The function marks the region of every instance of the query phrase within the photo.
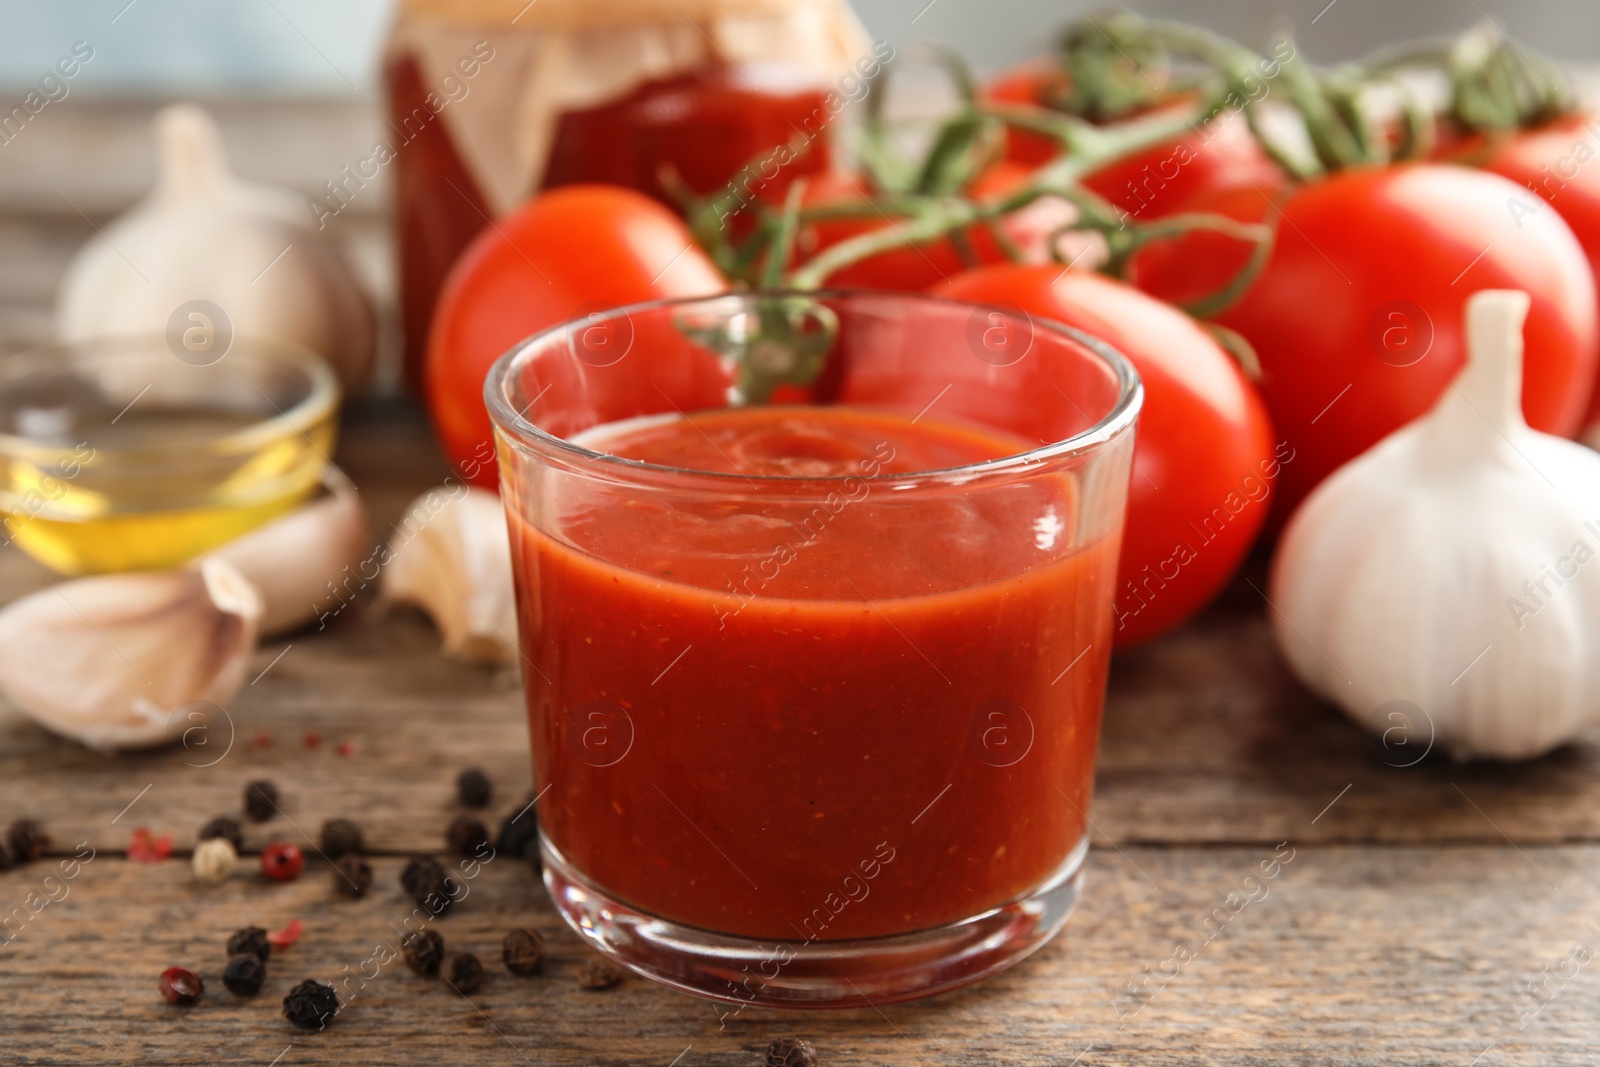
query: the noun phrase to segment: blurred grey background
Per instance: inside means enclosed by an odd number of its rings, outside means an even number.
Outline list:
[[[340,95],[370,92],[391,0],[0,0],[0,88],[29,86],[76,41],[88,41],[96,54],[72,89],[90,94],[229,94]],[[1127,6],[1146,13],[1198,21],[1260,46],[1278,26],[1292,27],[1313,60],[1347,59],[1394,40],[1453,32],[1490,17],[1508,32],[1555,56],[1578,61],[1600,58],[1600,4],[1592,0],[1332,0],[1136,0]],[[872,36],[900,45],[933,40],[958,47],[986,73],[1048,48],[1058,26],[1101,5],[1072,0],[869,0],[854,1]]]

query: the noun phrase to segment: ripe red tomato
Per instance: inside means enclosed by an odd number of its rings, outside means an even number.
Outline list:
[[[1083,184],[1139,220],[1146,220],[1188,211],[1195,199],[1223,189],[1258,188],[1270,195],[1284,187],[1287,175],[1263,152],[1239,110],[1224,110],[1187,135],[1121,159],[1086,176]],[[1024,65],[1002,75],[987,87],[982,96],[994,102],[1047,108],[1049,101],[1063,96],[1067,77],[1058,65],[1047,61]],[[1060,155],[1060,147],[1054,141],[1026,131],[1008,130],[1006,159],[1035,167]],[[1185,97],[1151,110],[1145,117],[1168,113],[1176,115],[1179,109],[1194,106],[1191,98]]]
[[[1529,189],[1520,202],[1507,202],[1504,209],[1520,222],[1546,209],[1533,194],[1547,202],[1567,222],[1582,247],[1595,274],[1600,280],[1600,166],[1593,161],[1600,155],[1600,115],[1577,114],[1516,135],[1500,143],[1487,146],[1487,155],[1480,155],[1480,165]],[[1592,395],[1582,424],[1588,429],[1600,420],[1600,382]],[[1468,148],[1467,154],[1479,154]]]
[[[1143,290],[1180,306],[1220,292],[1249,264],[1255,246],[1214,230],[1196,229],[1178,238],[1152,241],[1133,255],[1126,277]],[[1222,187],[1194,196],[1182,210],[1223,216],[1241,223],[1271,223],[1276,217],[1273,205],[1282,195],[1281,188]]]
[[[1475,291],[1487,288],[1522,289],[1533,297],[1525,331],[1524,411],[1531,426],[1566,437],[1576,432],[1588,407],[1595,377],[1597,334],[1595,281],[1582,251],[1567,225],[1553,212],[1516,220],[1507,203],[1520,200],[1519,187],[1495,175],[1444,165],[1421,164],[1343,171],[1300,188],[1283,206],[1271,259],[1243,298],[1216,318],[1252,343],[1263,367],[1260,387],[1279,435],[1295,449],[1296,460],[1285,465],[1278,500],[1280,518],[1330,472],[1431,408],[1464,363],[1464,302]]]
[[[1044,59],[1021,65],[1003,73],[987,85],[981,93],[982,99],[998,103],[1045,107],[1047,101],[1061,96],[1068,87],[1067,74],[1056,61]],[[1062,152],[1058,141],[1024,130],[1012,128],[1007,130],[1006,145],[1006,158],[1019,164],[1037,166],[1050,161]]]
[[[961,274],[968,266],[948,238],[919,246],[898,248],[858,262],[833,273],[824,281],[828,286],[919,291]],[[1059,198],[1044,198],[1002,219],[1002,231],[1030,263],[1050,260],[1048,241],[1053,231],[1075,219],[1076,210]],[[805,260],[849,238],[899,225],[903,220],[878,216],[813,222],[803,227],[797,238],[797,253]],[[835,172],[811,182],[803,199],[806,208],[860,202],[869,195],[869,183],[862,177]],[[1018,189],[1033,173],[1032,169],[1015,163],[999,162],[984,170],[965,191],[968,196],[980,201],[997,200]],[[980,264],[1003,263],[1009,259],[986,226],[975,226],[965,232],[971,249]]]
[[[1276,448],[1265,407],[1234,361],[1192,318],[1132,287],[1100,275],[1055,267],[1007,264],[976,269],[932,290],[939,295],[980,303],[1011,305],[1034,316],[1061,321],[1100,337],[1126,355],[1144,380],[1145,398],[1134,449],[1127,518],[1118,572],[1116,645],[1123,647],[1157,636],[1193,615],[1219,591],[1247,552],[1268,512],[1268,497],[1280,466],[1293,464],[1293,452]]]
[[[1241,113],[1225,111],[1182,138],[1121,159],[1086,176],[1084,184],[1141,222],[1194,210],[1197,202],[1233,190],[1252,190],[1272,197],[1288,184],[1287,174],[1262,151]]]
[[[727,290],[727,282],[694,241],[684,224],[664,207],[640,193],[610,186],[572,185],[540,194],[477,236],[447,278],[436,311],[425,366],[425,394],[437,436],[448,457],[469,481],[492,490],[498,487],[491,426],[483,400],[484,383],[491,364],[522,339],[542,329],[607,308],[655,299],[715,294]]]
[[[1210,210],[1244,222],[1258,222],[1290,184],[1290,177],[1261,149],[1241,112],[1223,110],[1188,134],[1114,162],[1086,176],[1083,184],[1140,223],[1184,213]],[[1247,265],[1252,248],[1243,242],[1201,229],[1187,236],[1151,244],[1135,256],[1132,276],[1141,287],[1179,304],[1216,294]],[[994,101],[1043,107],[1064,93],[1066,74],[1054,63],[1020,66],[989,85],[984,95]],[[1007,159],[1038,165],[1060,154],[1054,142],[1023,131],[1008,131]],[[1192,105],[1186,98],[1156,109],[1155,114]]]

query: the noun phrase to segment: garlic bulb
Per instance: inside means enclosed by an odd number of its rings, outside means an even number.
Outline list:
[[[232,565],[259,590],[264,602],[264,615],[260,624],[261,635],[268,636],[305,625],[318,617],[330,583],[337,583],[347,570],[358,569],[371,548],[365,512],[358,492],[342,472],[330,468],[323,480],[326,493],[282,517],[237,538],[208,554]]]
[[[413,500],[388,547],[382,589],[386,600],[419,604],[432,618],[443,636],[443,651],[447,657],[471,662],[499,665],[515,662],[519,655],[509,539],[502,504],[495,494],[474,488],[449,492],[436,489]]]
[[[160,153],[160,177],[154,192],[85,245],[67,271],[57,306],[57,329],[63,341],[130,333],[166,333],[171,340],[191,327],[192,301],[207,301],[221,311],[201,309],[210,323],[201,325],[218,337],[251,336],[291,341],[321,355],[334,369],[347,396],[363,386],[372,368],[376,336],[373,310],[344,256],[313,226],[314,217],[304,202],[287,191],[244,183],[230,174],[213,119],[199,107],[180,105],[163,108],[156,121]]]
[[[1417,752],[1434,742],[1459,757],[1529,758],[1546,752],[1600,720],[1600,456],[1579,444],[1530,430],[1521,414],[1521,328],[1530,300],[1521,292],[1488,291],[1475,294],[1466,305],[1468,364],[1429,414],[1391,435],[1327,479],[1295,514],[1280,544],[1271,579],[1272,624],[1278,646],[1299,678],[1370,729],[1409,725]],[[1420,708],[1425,720],[1410,724],[1374,720],[1394,700]]]
[[[101,751],[146,747],[169,742],[197,724],[192,715],[173,714],[188,703],[224,705],[239,689],[252,654],[263,609],[260,595],[235,569],[218,560],[206,560],[200,567],[170,572],[117,574],[59,583],[15,601],[0,612],[0,687],[19,708],[46,728]]]

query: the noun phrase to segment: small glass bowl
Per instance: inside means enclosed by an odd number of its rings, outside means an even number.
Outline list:
[[[1064,925],[1083,881],[1094,765],[1112,641],[1112,603],[1141,385],[1132,365],[1103,341],[1068,326],[1001,309],[905,292],[735,293],[617,308],[535,334],[497,361],[486,383],[512,549],[544,877],[557,910],[591,946],[646,977],[739,1007],[852,1008],[934,995],[1000,971],[1040,947]],[[607,434],[677,424],[699,433],[724,464],[631,458],[605,449]],[[862,419],[859,440],[802,431],[830,409]],[[989,458],[940,461],[968,432],[987,435]],[[746,428],[714,440],[700,419]],[[920,434],[941,435],[936,450],[921,453]]]
[[[320,358],[306,349],[275,341],[237,337],[221,359],[201,366],[174,353],[163,335],[122,336],[43,346],[0,359],[0,544],[12,542],[55,571],[71,574],[157,569],[179,565],[290,510],[315,490],[336,444],[339,391],[335,376]]]

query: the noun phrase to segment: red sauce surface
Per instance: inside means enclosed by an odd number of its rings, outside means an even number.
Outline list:
[[[559,119],[545,173],[544,188],[593,181],[645,191],[677,210],[681,205],[661,181],[665,169],[696,194],[718,193],[750,163],[789,142],[808,144],[808,153],[781,168],[753,169],[739,184],[748,197],[778,202],[794,178],[827,170],[830,158],[826,130],[834,115],[825,105],[825,89],[797,89],[763,78],[759,69],[716,66],[682,76],[644,83],[624,98],[595,108],[566,112]],[[407,381],[417,389],[434,307],[447,272],[471,240],[488,225],[492,212],[452,141],[443,117],[432,115],[425,103],[430,91],[413,58],[401,54],[385,70],[396,159],[396,223],[400,265],[400,292]]]
[[[896,492],[870,476],[941,468],[1013,454],[1029,445],[988,430],[867,410],[769,407],[710,412],[665,422],[615,424],[584,442],[623,456],[694,469],[839,478],[834,496],[802,503],[761,482],[737,506],[720,497],[599,489],[552,474],[510,491],[517,515],[536,508],[543,530],[513,519],[522,642],[529,661],[528,699],[541,824],[550,842],[601,888],[646,911],[703,929],[793,941],[867,937],[922,929],[968,917],[1028,893],[1058,868],[1084,835],[1109,651],[1117,536],[1071,548],[1077,496],[1068,476],[1033,477],[999,488]]]

